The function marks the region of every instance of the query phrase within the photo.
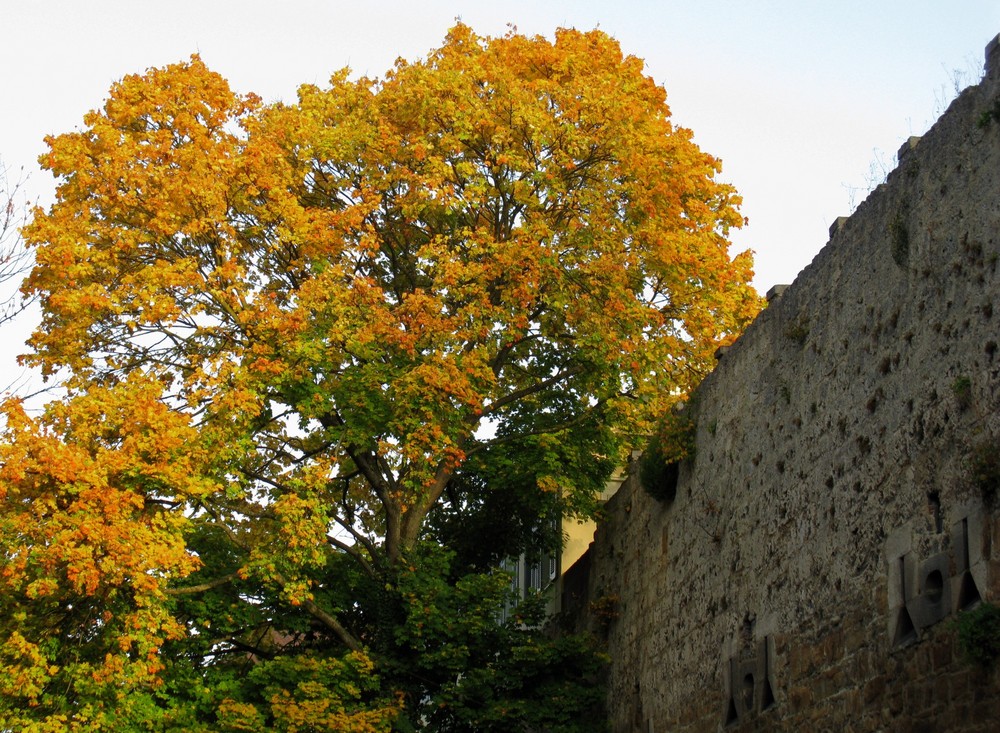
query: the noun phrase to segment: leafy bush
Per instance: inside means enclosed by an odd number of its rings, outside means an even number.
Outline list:
[[[971,378],[964,376],[960,376],[952,383],[952,391],[958,405],[961,410],[966,410],[972,405],[973,399]]]
[[[686,409],[672,411],[662,418],[656,431],[643,451],[639,463],[639,475],[641,484],[646,492],[659,501],[669,502],[675,498],[679,480],[680,463],[694,455],[695,449],[696,424],[692,415],[693,407],[689,405]]]
[[[1000,446],[994,440],[984,440],[973,447],[972,454],[970,460],[970,466],[973,482],[979,489],[985,502],[990,504],[1000,491]]]
[[[964,655],[971,661],[983,667],[992,667],[1000,653],[1000,607],[990,603],[981,603],[973,609],[960,614],[955,623],[958,633],[959,645]]]

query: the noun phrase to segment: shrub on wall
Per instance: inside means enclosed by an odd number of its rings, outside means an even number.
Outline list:
[[[979,489],[986,503],[991,504],[1000,491],[1000,447],[995,440],[985,440],[980,442],[973,447],[970,462],[972,480]]]
[[[968,659],[983,667],[992,667],[1000,653],[1000,607],[990,603],[981,603],[973,609],[960,614],[955,623],[958,633],[959,646]]]
[[[696,424],[693,414],[693,406],[689,404],[681,409],[671,411],[662,418],[639,460],[639,473],[640,481],[645,491],[659,501],[669,502],[675,498],[679,479],[680,462],[694,455],[695,448]]]

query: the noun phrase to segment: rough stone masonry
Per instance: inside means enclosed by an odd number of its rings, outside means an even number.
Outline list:
[[[675,500],[661,503],[644,492],[635,473],[612,500],[588,554],[567,574],[563,605],[579,608],[580,622],[605,632],[611,654],[609,704],[613,731],[1000,731],[1000,672],[972,664],[959,651],[953,619],[981,602],[1000,602],[1000,504],[982,471],[1000,466],[1000,77],[1000,50],[995,39],[987,49],[986,77],[960,95],[928,133],[902,146],[899,165],[850,218],[836,221],[828,244],[792,285],[772,292],[770,306],[723,356],[696,396],[696,455],[682,466]]]

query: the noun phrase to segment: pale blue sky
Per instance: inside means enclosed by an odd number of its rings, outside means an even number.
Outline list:
[[[125,74],[181,60],[196,52],[241,91],[255,91],[266,99],[293,99],[299,83],[323,83],[333,71],[346,65],[360,73],[380,77],[398,56],[417,58],[438,45],[457,16],[481,34],[501,35],[509,22],[525,33],[550,35],[556,27],[601,28],[619,39],[625,52],[645,59],[648,73],[665,87],[676,123],[691,128],[702,148],[723,160],[723,175],[741,191],[750,225],[734,237],[735,249],[755,249],[758,289],[792,280],[826,242],[829,224],[863,198],[873,160],[892,164],[895,152],[908,135],[923,133],[952,95],[955,74],[974,82],[982,68],[984,45],[1000,31],[999,0],[821,2],[782,0],[681,2],[522,0],[460,3],[454,0],[345,2],[313,0],[174,0],[167,2],[136,0],[0,0],[0,60],[5,94],[0,109],[0,159],[14,172],[23,165],[30,174],[29,190],[44,201],[51,195],[52,178],[33,169],[45,134],[77,128],[85,111],[100,105],[111,83]],[[9,355],[19,348],[28,323],[0,334],[0,341]]]

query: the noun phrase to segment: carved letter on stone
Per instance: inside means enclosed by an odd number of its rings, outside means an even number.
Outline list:
[[[981,530],[980,516],[974,513],[961,519],[952,527],[950,552],[940,552],[919,562],[912,552],[906,551],[890,559],[888,572],[890,613],[894,620],[890,631],[893,647],[902,647],[917,640],[920,631],[943,620],[951,614],[973,606],[982,599],[973,571],[982,572],[981,546],[976,544],[974,552],[970,536]],[[896,553],[902,550],[898,536],[893,540]],[[976,530],[969,532],[973,522]]]
[[[773,706],[776,701],[770,671],[769,636],[757,642],[756,649],[749,650],[729,659],[728,670],[728,692],[724,724],[731,725],[745,720],[749,714],[766,710]]]

